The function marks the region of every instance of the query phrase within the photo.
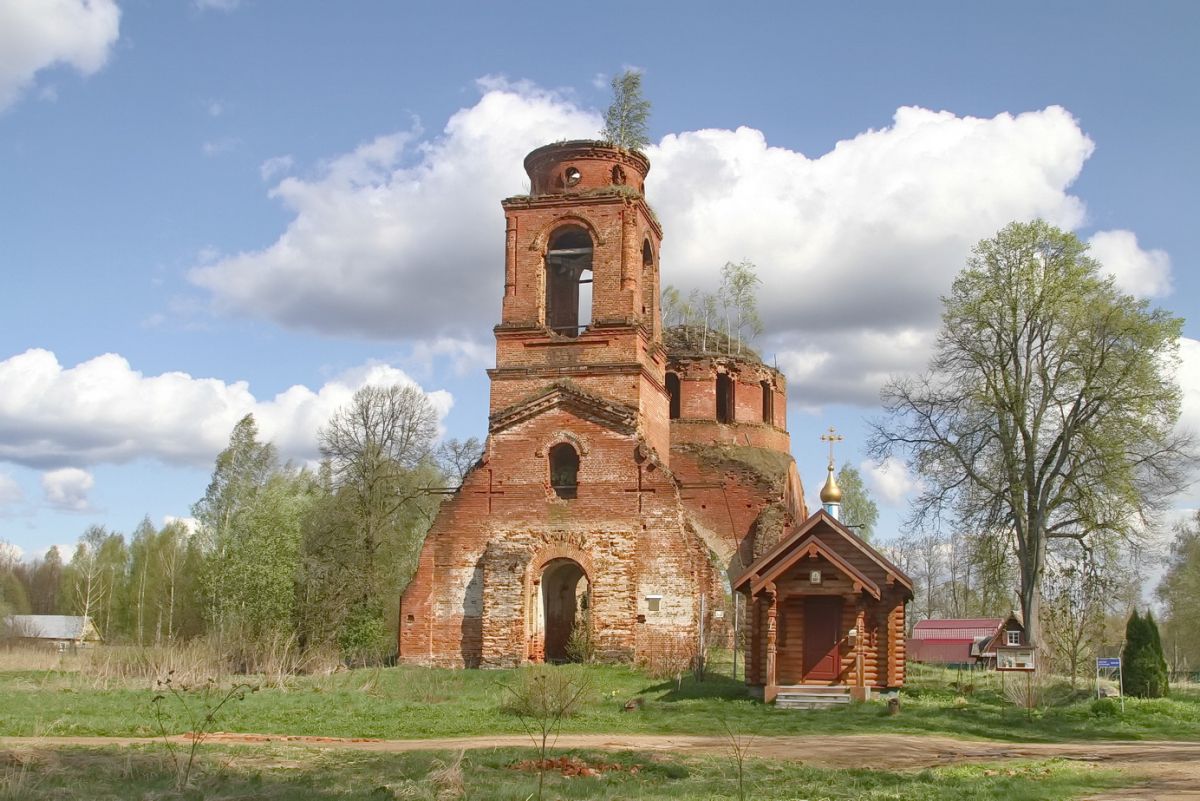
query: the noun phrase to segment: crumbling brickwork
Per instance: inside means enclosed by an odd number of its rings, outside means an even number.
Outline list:
[[[537,149],[525,159],[533,194],[502,201],[506,217],[505,282],[491,385],[489,430],[484,456],[439,511],[400,606],[399,655],[406,662],[471,667],[498,667],[575,657],[576,635],[585,631],[598,659],[647,660],[666,643],[697,639],[703,596],[709,612],[723,607],[728,572],[753,558],[755,533],[804,516],[803,494],[788,449],[784,376],[750,358],[672,356],[664,346],[658,305],[660,228],[641,193],[650,163],[641,155],[593,142],[570,142]],[[735,398],[727,423],[715,419],[717,375],[732,376]],[[681,398],[687,413],[672,421],[667,369],[687,379]]]

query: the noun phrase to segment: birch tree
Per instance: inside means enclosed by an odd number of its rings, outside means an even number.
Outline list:
[[[622,74],[613,78],[611,84],[613,99],[605,114],[605,127],[601,134],[604,140],[626,150],[642,150],[649,144],[648,123],[650,104],[642,95],[641,82],[641,73],[635,70],[625,70]]]

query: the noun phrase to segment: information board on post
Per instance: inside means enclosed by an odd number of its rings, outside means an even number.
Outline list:
[[[1122,712],[1124,712],[1124,701],[1123,674],[1121,661],[1121,657],[1098,657],[1096,660],[1096,689],[1098,699],[1101,693],[1100,680],[1104,672],[1110,674],[1115,671]]]

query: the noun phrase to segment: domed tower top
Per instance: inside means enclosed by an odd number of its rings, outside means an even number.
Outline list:
[[[841,441],[845,438],[837,433],[835,428],[831,426],[826,433],[821,435],[821,440],[829,444],[829,456],[827,480],[820,493],[823,508],[834,518],[840,520],[841,510],[842,492],[834,477],[835,464],[833,448],[835,443]]]
[[[644,192],[644,180],[650,169],[650,161],[641,152],[625,150],[604,142],[589,140],[575,140],[547,145],[534,150],[524,159],[524,167],[531,180],[531,194],[535,196],[546,195],[573,194],[624,187],[639,194]]]

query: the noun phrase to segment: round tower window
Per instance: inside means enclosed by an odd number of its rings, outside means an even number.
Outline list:
[[[564,176],[567,187],[574,186],[580,182],[582,176],[580,171],[575,167],[568,167],[565,171]]]

